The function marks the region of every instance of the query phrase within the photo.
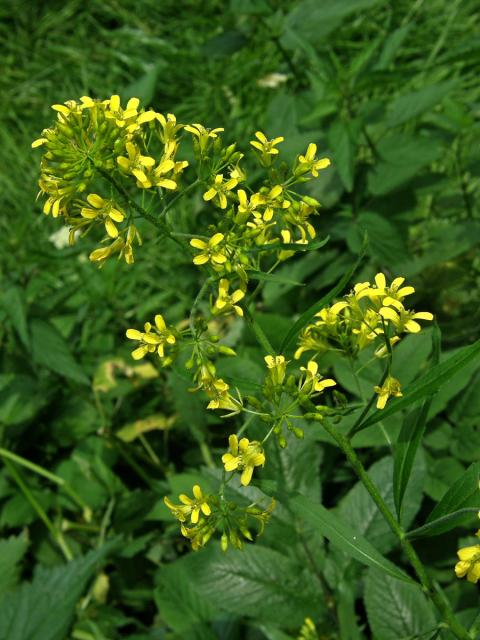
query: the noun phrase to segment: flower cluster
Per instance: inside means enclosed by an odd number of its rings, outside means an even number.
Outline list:
[[[375,285],[368,282],[356,284],[351,292],[341,300],[323,309],[315,315],[316,320],[302,331],[295,357],[299,358],[304,351],[313,351],[317,354],[332,350],[354,357],[362,350],[376,342],[381,344],[375,355],[382,356],[387,352],[385,341],[388,339],[391,346],[397,343],[403,333],[417,333],[422,329],[417,320],[431,321],[433,317],[432,313],[409,310],[404,306],[404,299],[415,291],[412,286],[403,286],[404,278],[397,277],[388,286],[384,274],[380,273],[375,276]]]
[[[176,346],[177,338],[177,332],[172,326],[168,328],[162,315],[158,314],[155,317],[153,326],[150,322],[145,323],[143,332],[135,329],[128,329],[126,333],[126,338],[139,342],[139,346],[132,352],[132,357],[136,360],[142,359],[146,354],[156,352],[165,366],[172,362],[172,356],[165,357],[165,348]]]
[[[455,566],[455,573],[458,578],[466,577],[469,582],[476,583],[480,580],[480,544],[470,546],[459,549],[457,553],[459,560]],[[475,535],[480,538],[480,530],[478,530]],[[480,518],[480,511],[478,514]]]

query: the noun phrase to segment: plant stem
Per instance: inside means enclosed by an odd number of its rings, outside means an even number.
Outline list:
[[[4,462],[8,471],[17,484],[27,500],[43,522],[58,545],[67,561],[73,560],[73,555],[60,529],[57,528],[51,520],[43,508],[34,496],[29,488],[15,467],[9,459],[5,457]]]
[[[472,640],[472,636],[468,632],[457,620],[454,613],[444,595],[432,582],[413,546],[406,536],[405,532],[392,513],[366,471],[351,444],[349,438],[338,432],[325,418],[323,424],[324,428],[335,440],[345,455],[360,480],[370,495],[392,531],[399,540],[402,547],[422,586],[424,592],[432,601],[437,608],[451,632],[460,640]]]
[[[267,337],[252,315],[248,308],[246,308],[244,316],[246,321],[250,326],[260,346],[264,349],[266,354],[275,354],[276,352],[270,343]]]
[[[85,520],[88,522],[91,518],[91,509],[87,503],[66,483],[64,479],[48,471],[42,467],[33,463],[26,459],[3,448],[0,448],[0,457],[10,460],[28,469],[49,480],[55,484],[63,488],[65,492],[78,506],[82,508]]]

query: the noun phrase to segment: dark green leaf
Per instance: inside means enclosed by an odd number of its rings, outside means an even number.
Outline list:
[[[479,480],[480,478],[480,461],[472,464],[456,482],[449,489],[427,518],[427,523],[466,507],[477,506],[480,502]]]
[[[387,120],[387,125],[394,127],[420,115],[429,110],[444,98],[452,89],[455,85],[455,81],[446,81],[424,87],[418,90],[397,97],[391,105],[389,114]]]
[[[26,312],[26,307],[23,295],[21,291],[18,287],[12,286],[4,290],[1,300],[4,308],[11,321],[13,326],[24,345],[28,349],[30,349],[30,337],[28,332]]]
[[[20,570],[18,566],[26,551],[29,543],[25,532],[15,537],[15,536],[0,540],[0,602],[5,593],[15,587],[17,583]]]

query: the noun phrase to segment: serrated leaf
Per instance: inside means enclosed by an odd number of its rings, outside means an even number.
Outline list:
[[[455,355],[443,362],[433,367],[426,374],[404,389],[403,393],[403,397],[391,400],[384,410],[377,410],[363,423],[362,428],[363,429],[400,411],[430,395],[434,394],[439,388],[455,374],[477,357],[480,352],[480,339],[459,351]]]
[[[290,502],[291,506],[305,522],[316,527],[322,535],[328,539],[330,543],[346,553],[351,557],[368,566],[376,568],[396,578],[410,583],[412,580],[400,569],[387,559],[362,535],[355,530],[352,526],[321,505],[303,496],[295,496]]]
[[[39,319],[34,319],[31,324],[32,354],[34,361],[65,377],[82,384],[88,385],[89,381],[83,370],[74,358],[67,343],[55,327],[46,321]]]
[[[0,640],[62,640],[66,638],[75,613],[75,607],[97,566],[115,546],[116,542],[109,542],[102,547],[61,566],[52,568],[38,567],[31,583],[25,583],[5,595],[0,602]]]
[[[365,602],[368,619],[372,635],[376,640],[397,640],[420,636],[430,630],[434,631],[436,626],[436,618],[431,604],[427,599],[419,586],[399,581],[389,575],[373,570],[368,570],[365,588]]]
[[[25,532],[19,535],[0,540],[0,603],[4,594],[16,586],[20,572],[19,563],[23,557],[28,547],[29,541]]]

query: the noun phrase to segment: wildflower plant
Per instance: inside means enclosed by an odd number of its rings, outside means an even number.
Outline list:
[[[319,212],[320,202],[305,193],[305,184],[317,179],[331,164],[313,142],[289,165],[282,160],[283,135],[270,138],[258,130],[251,140],[228,144],[223,141],[224,128],[179,123],[174,115],[143,108],[136,97],[125,104],[115,95],[101,101],[86,96],[53,107],[57,120],[31,145],[42,150],[39,184],[44,213],[59,219],[68,227],[72,244],[89,234],[100,244],[90,253],[90,260],[100,266],[116,258],[132,265],[142,256],[142,244],[152,242],[151,233],[139,234],[139,219],[147,221],[158,238],[174,243],[203,281],[192,301],[190,316],[175,324],[166,307],[139,327],[129,327],[125,337],[133,343],[132,360],[150,359],[163,368],[174,367],[190,380],[190,392],[201,394],[206,411],[217,412],[230,427],[221,453],[216,452],[216,488],[210,491],[198,484],[176,498],[164,496],[164,503],[179,525],[179,534],[197,551],[216,538],[222,550],[243,548],[261,534],[276,511],[275,483],[265,481],[272,460],[296,442],[321,430],[322,436],[341,449],[411,564],[413,578],[408,577],[372,547],[362,535],[346,531],[335,515],[304,497],[287,496],[288,509],[315,523],[330,541],[374,568],[419,586],[436,607],[443,624],[456,638],[470,638],[422,563],[411,540],[433,524],[410,533],[403,528],[402,502],[433,392],[456,365],[437,362],[418,385],[405,386],[396,370],[397,354],[406,338],[421,333],[434,319],[430,312],[414,310],[410,302],[415,290],[403,277],[380,272],[348,289],[353,270],[320,303],[302,314],[276,350],[255,318],[255,299],[264,281],[274,277],[275,270],[299,252],[319,249],[326,241],[317,239],[315,219]],[[395,514],[359,460],[351,440],[359,433],[421,399],[424,403],[415,423],[415,430],[406,425],[401,436],[409,443],[395,457]],[[228,330],[237,325],[248,326],[263,353],[262,373],[250,395],[236,386],[233,377],[217,372],[238,356],[227,340]],[[358,374],[362,368],[381,373],[362,403],[349,402],[335,373],[331,373],[332,363],[346,363],[363,396]],[[186,234],[174,215],[177,202],[188,193],[196,194],[204,209]],[[461,548],[455,573],[474,583],[480,578],[480,546]],[[298,637],[318,638],[314,622],[307,617]],[[262,499],[250,498],[252,485],[262,486]],[[256,173],[247,174],[249,162],[256,164]]]

